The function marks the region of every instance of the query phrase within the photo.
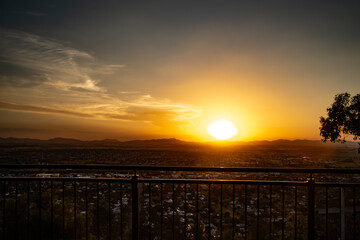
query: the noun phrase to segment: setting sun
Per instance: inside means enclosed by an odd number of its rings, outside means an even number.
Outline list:
[[[213,122],[208,126],[207,130],[210,135],[219,140],[226,140],[236,135],[238,131],[237,130],[233,123],[227,120],[218,120]]]

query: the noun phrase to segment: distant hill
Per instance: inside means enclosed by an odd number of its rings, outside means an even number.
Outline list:
[[[188,142],[173,138],[163,139],[139,140],[125,141],[121,141],[113,139],[96,140],[86,141],[69,138],[54,138],[45,140],[26,138],[11,138],[0,138],[0,147],[4,148],[11,147],[24,147],[28,148],[35,147],[41,148],[41,147],[64,148],[129,148],[152,149],[157,148],[161,149],[168,148],[190,148],[194,147],[201,148],[215,147],[226,148],[231,148],[245,146],[294,146],[333,147],[348,147],[353,148],[358,147],[357,142],[346,142],[345,144],[337,143],[326,143],[326,144],[319,140],[288,140],[282,139],[271,141],[231,142],[225,144],[218,144],[218,142]]]
[[[198,143],[185,142],[174,138],[166,139],[140,140],[124,141],[120,141],[113,139],[96,140],[86,141],[76,139],[68,138],[54,138],[46,140],[33,139],[27,138],[0,138],[0,147],[62,147],[77,148],[81,147],[86,148],[98,147],[113,148],[157,148],[187,146],[192,145]]]

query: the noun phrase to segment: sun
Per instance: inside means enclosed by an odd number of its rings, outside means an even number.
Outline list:
[[[207,129],[208,134],[219,140],[225,140],[229,139],[234,136],[238,133],[237,129],[234,124],[230,121],[226,120],[216,120],[209,125]]]

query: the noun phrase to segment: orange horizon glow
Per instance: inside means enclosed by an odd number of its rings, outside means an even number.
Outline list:
[[[214,110],[203,109],[200,115],[192,119],[181,118],[173,120],[165,118],[158,122],[155,116],[152,122],[137,120],[123,120],[99,118],[88,118],[56,114],[17,111],[12,113],[22,125],[32,127],[35,131],[22,132],[10,135],[5,132],[0,133],[0,137],[22,137],[47,139],[57,137],[62,137],[82,139],[86,140],[99,139],[113,139],[124,140],[145,139],[176,138],[181,140],[203,142],[214,141],[214,138],[207,133],[207,126],[218,119],[226,119],[232,122],[236,127],[238,131],[237,135],[232,137],[229,141],[254,141],[258,140],[295,139],[320,139],[318,132],[318,121],[317,116],[312,118],[313,122],[307,123],[307,128],[302,127],[305,122],[301,119],[287,119],[287,114],[284,118],[279,115],[272,115],[265,112],[263,116],[256,114],[256,108],[254,104],[252,109],[243,108],[239,109],[233,109],[228,104],[224,104],[223,110],[219,110],[214,106],[208,106]],[[36,128],[41,128],[44,126],[48,127],[49,131],[37,132]],[[58,127],[60,122],[62,126],[60,130]],[[3,118],[0,121],[7,120]],[[13,125],[10,122],[8,126]]]

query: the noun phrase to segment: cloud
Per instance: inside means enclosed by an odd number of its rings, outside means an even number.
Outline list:
[[[5,29],[0,29],[0,109],[48,114],[58,114],[82,118],[91,118],[107,120],[140,121],[160,126],[173,121],[180,123],[190,121],[201,115],[201,109],[195,106],[181,103],[175,103],[168,99],[161,99],[155,98],[149,94],[123,89],[116,94],[111,94],[100,83],[104,80],[104,76],[112,76],[125,67],[121,64],[104,64],[87,52],[70,47],[65,43],[24,32]]]
[[[73,106],[71,111],[70,108],[59,108],[42,106],[25,104],[20,104],[0,101],[0,109],[4,110],[24,112],[31,112],[45,114],[51,114],[64,115],[74,117],[108,120],[137,121],[148,122],[160,126],[169,122],[170,121],[189,121],[201,115],[201,111],[190,106],[180,105],[167,106],[153,105],[155,106],[147,105],[141,105],[130,102],[125,102],[122,104],[117,105],[113,104],[93,105],[79,106]]]
[[[27,112],[46,113],[57,114],[68,115],[72,116],[90,118],[88,117],[93,117],[92,115],[84,113],[75,112],[67,110],[58,109],[54,109],[46,107],[28,105],[24,105],[12,103],[4,102],[0,102],[0,109],[16,111]]]
[[[15,83],[19,81],[19,78],[28,80],[30,86],[34,79],[34,75],[44,83],[56,88],[60,88],[65,91],[74,87],[80,89],[95,91],[105,91],[98,85],[98,80],[92,78],[90,74],[111,74],[124,66],[122,65],[107,65],[99,63],[93,56],[86,52],[69,47],[58,41],[41,37],[33,34],[5,29],[1,29],[0,32],[0,62],[8,67],[28,70],[23,75],[11,78]]]

